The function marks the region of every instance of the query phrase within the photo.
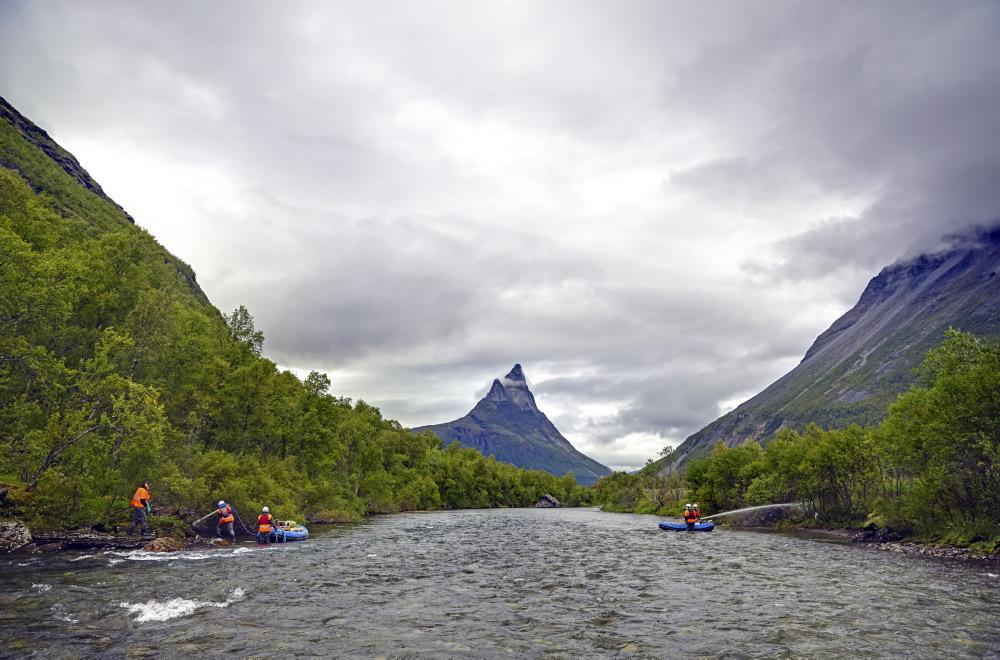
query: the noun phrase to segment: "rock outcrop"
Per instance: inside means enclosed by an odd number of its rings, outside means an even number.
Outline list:
[[[142,549],[148,552],[172,552],[180,550],[190,546],[190,542],[186,542],[172,537],[160,537],[146,544]]]
[[[535,506],[535,508],[557,508],[561,507],[560,502],[553,496],[546,493],[541,496]]]
[[[611,473],[610,469],[576,450],[537,406],[520,364],[515,364],[509,373],[501,379],[495,379],[489,391],[466,416],[452,422],[415,428],[414,432],[431,431],[437,434],[446,445],[453,441],[522,468],[544,470],[559,476],[572,472],[580,484],[591,485],[601,477]]]
[[[0,524],[0,552],[12,552],[24,548],[32,544],[33,539],[28,528],[22,523],[18,521],[2,521]]]

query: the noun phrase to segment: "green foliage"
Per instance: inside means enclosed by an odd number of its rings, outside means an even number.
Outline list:
[[[1000,344],[949,329],[941,346],[929,352],[919,369],[919,382],[891,405],[887,419],[875,426],[824,430],[812,423],[801,432],[782,428],[763,449],[754,442],[728,448],[720,442],[705,459],[690,461],[684,474],[688,498],[700,502],[702,513],[713,513],[749,505],[797,501],[807,503],[824,524],[859,525],[867,522],[932,539],[956,543],[996,543],[1000,536]],[[594,487],[594,499],[608,509],[653,512],[640,484],[658,467],[654,464],[636,475],[616,474],[599,481]],[[677,514],[660,509],[658,513]]]
[[[683,502],[688,493],[688,488],[681,474],[670,470],[661,472],[654,461],[650,460],[643,469],[635,473],[617,472],[601,479],[592,487],[593,502],[601,504],[603,510],[610,511],[643,513],[665,515],[676,515],[678,509],[683,510]]]
[[[348,520],[362,515],[419,509],[532,505],[546,492],[569,504],[588,503],[590,494],[572,478],[519,469],[458,446],[443,448],[434,434],[415,435],[368,404],[330,395],[330,378],[314,371],[303,381],[261,356],[264,338],[245,306],[221,316],[204,298],[187,266],[178,262],[108,200],[84,188],[46,156],[26,142],[7,122],[0,125],[0,240],[0,474],[11,487],[8,504],[32,523],[51,527],[106,522],[127,504],[137,483],[148,478],[155,507],[208,512],[220,498],[235,504],[246,519],[266,503],[281,518]]]

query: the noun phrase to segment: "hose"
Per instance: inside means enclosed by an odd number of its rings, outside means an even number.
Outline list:
[[[248,535],[256,537],[256,533],[249,530],[243,522],[234,506],[230,505],[231,506],[236,517],[240,524]]]
[[[215,514],[215,512],[214,511],[202,517],[191,523],[192,528],[193,527],[203,521]]]

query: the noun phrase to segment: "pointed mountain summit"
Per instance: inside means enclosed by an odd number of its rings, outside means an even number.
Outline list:
[[[505,377],[494,380],[489,391],[466,416],[452,422],[415,428],[414,432],[431,431],[438,435],[446,445],[454,441],[522,468],[544,470],[559,476],[572,472],[580,484],[591,485],[599,478],[611,473],[610,469],[576,450],[537,406],[520,364],[516,364]]]

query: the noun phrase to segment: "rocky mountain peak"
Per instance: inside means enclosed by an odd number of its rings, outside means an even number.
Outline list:
[[[515,365],[504,377],[494,379],[488,392],[465,417],[447,423],[415,428],[414,431],[431,430],[447,444],[453,440],[503,461],[525,468],[546,470],[559,476],[571,471],[580,483],[591,485],[600,477],[610,473],[608,468],[577,451],[537,406],[520,363]]]
[[[534,398],[529,388],[522,368],[520,364],[516,364],[502,379],[495,380],[491,389],[486,399],[493,401],[508,401],[517,407],[527,411],[538,412]]]
[[[500,380],[501,379],[494,379],[490,390],[484,398],[486,400],[498,402],[509,400],[506,390]]]
[[[527,389],[527,385],[523,370],[520,364],[516,363],[503,379],[503,384],[508,387],[519,387]]]

